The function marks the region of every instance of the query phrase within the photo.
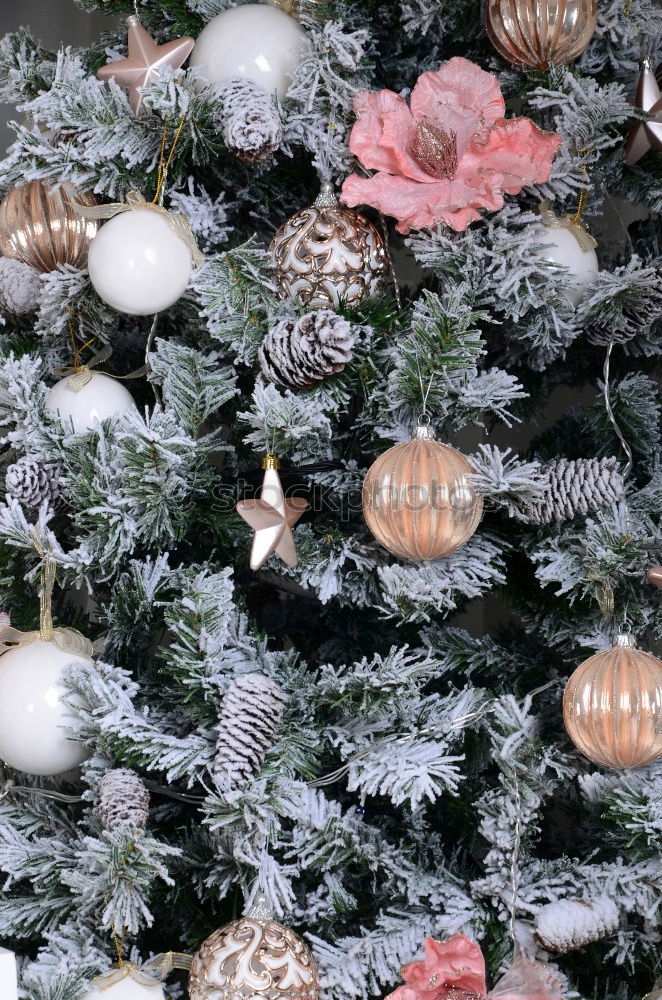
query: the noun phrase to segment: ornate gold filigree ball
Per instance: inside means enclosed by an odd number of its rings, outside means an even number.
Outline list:
[[[358,211],[339,205],[331,184],[325,183],[314,205],[294,214],[276,233],[270,247],[271,261],[278,298],[290,299],[310,308],[336,308],[341,304],[355,306],[379,292],[388,274],[388,258],[383,239],[375,226]]]
[[[297,934],[272,919],[271,911],[265,899],[261,896],[251,911],[244,917],[224,925],[207,939],[193,958],[189,982],[189,1000],[317,1000],[319,991],[318,970],[310,949]]]

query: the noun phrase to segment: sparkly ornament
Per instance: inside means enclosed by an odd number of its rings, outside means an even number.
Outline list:
[[[74,717],[70,707],[63,702],[63,696],[74,705],[77,699],[67,694],[63,679],[65,670],[74,664],[90,664],[93,644],[74,629],[52,627],[51,604],[56,565],[46,556],[42,572],[40,627],[36,632],[22,633],[8,625],[0,629],[0,757],[7,765],[34,775],[46,776],[66,773],[85,759],[88,753],[83,745],[67,736],[66,727]]]
[[[0,206],[0,251],[4,256],[22,261],[43,273],[55,270],[59,264],[68,264],[80,269],[86,266],[89,246],[98,229],[98,223],[77,213],[74,206],[94,207],[98,202],[92,193],[78,190],[68,182],[64,182],[58,187],[49,187],[41,181],[34,181],[10,191]]]
[[[298,22],[278,8],[267,5],[250,3],[228,9],[217,15],[207,24],[196,41],[190,65],[200,67],[207,82],[222,84],[235,77],[246,76],[270,95],[276,92],[281,101],[285,98],[294,71],[308,44],[307,35]]]
[[[656,566],[648,568],[646,575],[648,581],[659,588],[662,588],[662,566]]]
[[[474,471],[467,458],[451,447],[437,442],[430,426],[418,426],[409,442],[397,445],[383,454],[373,463],[364,480],[362,497],[364,517],[371,532],[382,545],[399,558],[413,560],[436,560],[448,555],[465,543],[474,533],[482,516],[483,502],[467,477]]]
[[[388,275],[388,260],[384,242],[376,227],[357,211],[340,206],[330,183],[324,183],[314,205],[295,214],[276,233],[270,247],[271,261],[279,299],[290,299],[310,308],[335,308],[342,304],[356,306],[379,291]]]
[[[646,55],[641,62],[639,79],[634,103],[635,107],[652,115],[654,120],[645,122],[638,122],[632,128],[626,141],[625,161],[627,165],[632,166],[651,149],[662,152],[662,92],[654,74],[650,58]]]
[[[193,959],[188,987],[190,1000],[316,1000],[319,993],[318,970],[313,956],[307,945],[297,934],[272,919],[272,911],[264,897],[258,897],[256,904],[245,917],[224,925],[205,941]]]
[[[607,767],[622,769],[642,766],[653,761],[662,754],[662,661],[650,654],[637,649],[634,637],[622,631],[616,635],[612,648],[597,654],[584,661],[570,677],[565,690],[563,702],[564,723],[570,737],[579,750],[593,761]]]
[[[597,25],[597,9],[595,0],[555,0],[554,4],[543,0],[488,0],[485,14],[488,37],[501,56],[515,65],[545,69],[551,64],[567,64],[577,59],[588,46]]]
[[[250,557],[250,568],[257,571],[274,552],[290,567],[294,567],[299,563],[292,529],[309,505],[307,501],[297,497],[285,498],[278,472],[280,461],[274,453],[268,453],[263,460],[262,466],[264,473],[260,498],[240,501],[236,507],[238,514],[255,530]]]
[[[104,81],[113,79],[118,85],[129,88],[129,102],[135,114],[140,114],[144,98],[139,89],[147,87],[158,80],[163,67],[168,66],[175,70],[181,67],[193,49],[195,42],[193,38],[185,37],[173,40],[159,46],[143,26],[136,15],[131,15],[126,20],[128,32],[128,57],[102,66],[97,71],[97,77]]]
[[[535,938],[546,950],[557,953],[564,953],[580,948],[614,933],[618,929],[620,913],[613,900],[606,896],[602,896],[594,900],[578,899],[564,899],[544,905],[538,912],[535,921]]]
[[[100,421],[122,414],[135,407],[134,401],[129,391],[116,379],[102,373],[85,369],[90,378],[82,382],[82,370],[63,378],[52,387],[46,396],[45,405],[46,412],[59,418],[66,428],[72,426],[74,433],[84,433],[90,430]]]
[[[591,292],[594,280],[599,270],[598,260],[595,250],[597,243],[584,226],[575,217],[568,215],[559,217],[553,211],[549,201],[543,201],[540,206],[540,221],[534,224],[535,239],[540,245],[539,249],[532,248],[530,252],[532,257],[562,265],[567,271],[567,287],[562,290],[576,308]]]

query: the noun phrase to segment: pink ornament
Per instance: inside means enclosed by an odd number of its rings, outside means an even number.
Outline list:
[[[512,965],[501,978],[492,992],[488,994],[485,976],[485,963],[480,947],[464,935],[457,934],[442,942],[426,936],[424,943],[424,960],[406,965],[400,970],[405,984],[389,995],[385,1000],[563,1000],[558,983],[548,968],[521,955],[515,958]]]
[[[357,118],[350,137],[349,147],[364,167],[377,171],[369,179],[353,173],[344,183],[341,199],[350,206],[368,204],[398,220],[397,230],[404,233],[443,222],[459,232],[480,218],[479,209],[497,210],[503,206],[505,194],[517,194],[523,187],[548,180],[554,156],[562,142],[559,135],[544,131],[528,118],[504,119],[505,105],[496,77],[465,58],[455,57],[443,64],[437,72],[424,72],[413,89],[409,103],[392,91],[362,92],[355,98],[354,108]]]

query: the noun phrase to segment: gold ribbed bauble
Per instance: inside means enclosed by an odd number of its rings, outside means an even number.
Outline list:
[[[272,919],[272,912],[264,897],[259,897],[255,905],[245,917],[228,923],[215,932],[206,940],[193,958],[189,982],[189,1000],[317,1000],[319,989],[317,965],[309,948],[297,934]]]
[[[652,762],[662,754],[662,661],[653,655],[637,649],[634,637],[622,631],[616,635],[612,648],[592,656],[581,664],[571,676],[565,690],[563,702],[564,722],[570,738],[580,751],[593,761],[604,766],[619,769],[639,767]]]
[[[436,560],[448,555],[465,543],[474,533],[481,519],[483,503],[467,476],[474,471],[466,457],[452,447],[437,442],[431,427],[422,425],[417,427],[411,440],[388,450],[373,463],[364,480],[362,499],[364,517],[372,533],[381,544],[396,556],[411,560]]]
[[[97,231],[99,223],[95,220],[83,217],[74,210],[74,205],[94,206],[98,203],[92,193],[78,190],[68,182],[63,182],[58,188],[48,186],[41,181],[34,181],[10,191],[0,206],[0,251],[4,256],[20,260],[43,273],[54,271],[59,264],[69,264],[77,268],[86,267],[89,246]]]
[[[485,17],[488,36],[496,49],[504,58],[516,65],[542,69],[551,64],[567,64],[578,58],[588,45],[596,28],[597,12],[595,0],[487,0]]]

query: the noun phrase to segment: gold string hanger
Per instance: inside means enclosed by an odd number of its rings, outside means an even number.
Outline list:
[[[588,191],[585,189],[581,189],[578,206],[575,214],[572,218],[572,222],[577,225],[581,224],[582,216],[588,201]],[[584,154],[594,149],[593,145],[580,148],[571,148],[569,151],[573,154]],[[583,163],[578,166],[583,173],[587,183],[590,183],[590,175],[587,166]]]
[[[172,161],[187,115],[183,115],[179,123],[167,160],[164,163],[165,157],[165,149],[167,140],[168,122],[164,122],[159,161],[157,172],[157,185],[152,204],[160,203],[164,186],[168,171]]]

